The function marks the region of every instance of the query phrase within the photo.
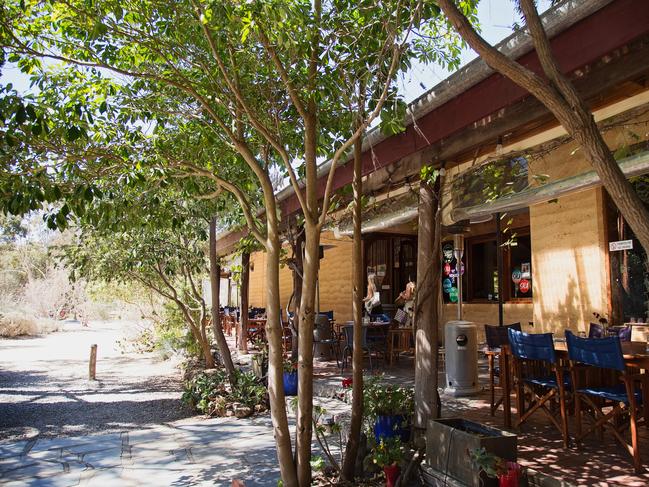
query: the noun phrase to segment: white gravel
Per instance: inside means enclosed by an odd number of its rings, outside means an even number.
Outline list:
[[[193,415],[192,411],[180,403],[182,384],[180,372],[172,361],[161,361],[153,354],[121,353],[116,342],[127,335],[132,335],[138,327],[137,323],[123,321],[91,322],[87,328],[76,322],[67,322],[62,331],[35,338],[0,339],[0,439],[20,439],[90,434],[98,432],[117,432],[164,423]],[[91,344],[98,344],[97,381],[88,381],[88,362]]]

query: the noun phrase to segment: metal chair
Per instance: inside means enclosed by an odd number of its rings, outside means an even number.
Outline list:
[[[627,372],[621,347],[619,335],[597,339],[589,339],[577,337],[570,331],[565,332],[571,371],[575,403],[576,429],[576,441],[580,442],[583,438],[592,432],[607,429],[632,457],[634,468],[638,474],[641,470],[641,463],[637,431],[643,403],[643,392],[641,387],[636,387],[636,383],[643,384],[643,374]],[[594,421],[587,431],[582,432],[582,415],[585,411]],[[630,427],[630,444],[623,436],[626,426]],[[612,407],[606,414],[602,409],[606,407]],[[599,369],[599,373],[593,374],[593,367]],[[612,374],[604,374],[607,369]],[[588,408],[583,408],[584,403]]]
[[[328,347],[329,349],[335,355],[337,365],[339,366],[340,342],[338,337],[333,328],[333,326],[326,314],[318,314],[315,319],[315,324],[313,346],[313,353],[315,358],[316,352],[316,347],[319,346]]]
[[[528,334],[509,328],[508,333],[511,350],[514,360],[514,374],[516,379],[517,401],[519,418],[517,424],[517,428],[523,423],[534,413],[539,410],[543,411],[562,435],[564,447],[568,447],[569,443],[566,403],[566,389],[570,388],[569,376],[556,358],[552,333],[538,334]],[[557,399],[560,412],[560,422],[556,417],[556,408],[548,409],[548,404],[552,405]],[[525,393],[526,389],[530,397],[529,407],[525,409]]]
[[[590,323],[589,325],[589,329],[588,338],[602,338],[606,335],[604,326],[600,324],[594,323]]]
[[[345,324],[342,328],[345,341],[345,345],[342,352],[341,369],[346,368],[346,359],[347,355],[352,356],[353,354],[353,332],[354,324]],[[370,371],[373,371],[372,362],[371,351],[367,343],[367,326],[362,326],[362,350],[367,353],[369,359]]]
[[[490,390],[490,408],[491,416],[494,416],[496,411],[504,399],[505,390],[502,395],[496,402],[495,397],[495,379],[498,377],[499,385],[502,386],[500,378],[501,374],[500,366],[496,368],[495,361],[500,358],[500,350],[502,346],[509,345],[508,329],[513,329],[517,331],[521,331],[521,324],[519,322],[504,326],[492,325],[485,324],[485,337],[488,350],[486,353],[488,363]]]

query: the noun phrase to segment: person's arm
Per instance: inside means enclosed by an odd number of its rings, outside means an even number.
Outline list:
[[[373,296],[372,287],[370,283],[368,283],[367,289],[367,293],[366,297],[363,298],[363,302],[365,302],[369,301],[372,297]]]

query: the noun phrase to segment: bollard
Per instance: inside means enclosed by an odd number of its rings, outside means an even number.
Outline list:
[[[90,350],[89,375],[89,380],[96,380],[96,370],[97,348],[97,344],[92,344]]]

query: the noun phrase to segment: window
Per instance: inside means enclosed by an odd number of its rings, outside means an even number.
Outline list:
[[[617,251],[609,251],[611,286],[611,323],[617,324],[633,322],[649,322],[649,273],[646,269],[647,257],[645,252],[635,235],[608,197],[608,225],[609,241],[631,241],[631,248]],[[643,176],[632,181],[635,190],[644,202],[649,206],[649,176]]]
[[[464,259],[468,264],[463,279],[463,299],[469,302],[498,302],[498,252],[495,233],[483,236],[467,239],[465,243],[465,255]],[[506,243],[503,247],[503,272],[502,281],[505,301],[529,301],[532,296],[531,242],[528,228],[514,229],[510,238],[502,236]],[[451,294],[456,291],[456,261],[448,256],[444,257],[443,287],[445,303],[457,301]],[[452,244],[447,243],[442,246],[452,250]]]
[[[467,247],[469,263],[469,275],[466,280],[467,280],[469,300],[498,300],[497,248],[495,236],[485,241],[471,241]]]
[[[509,264],[505,266],[506,270],[504,278],[509,280],[509,288],[508,299],[532,298],[532,279],[531,256],[531,245],[530,234],[525,235],[516,235],[506,248],[506,254]]]

